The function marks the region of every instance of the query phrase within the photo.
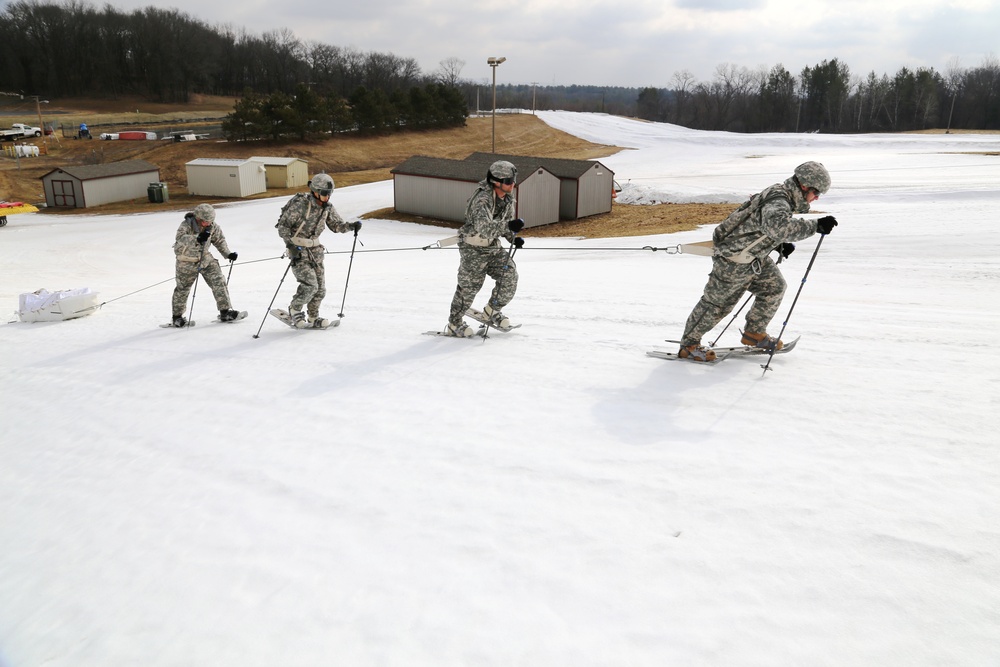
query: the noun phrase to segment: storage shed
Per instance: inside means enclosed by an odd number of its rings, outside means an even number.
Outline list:
[[[115,202],[147,197],[147,189],[150,183],[160,181],[159,168],[143,160],[133,160],[106,164],[58,168],[41,176],[47,206],[61,208],[87,208]]]
[[[517,156],[478,152],[471,155],[466,159],[480,164],[489,164],[496,160],[507,160],[517,165],[520,173],[519,161],[530,160],[542,165],[560,179],[560,204],[559,213],[561,219],[575,219],[610,212],[612,205],[614,185],[614,172],[609,169],[598,161],[549,158],[528,158]]]
[[[304,160],[299,158],[258,156],[254,156],[249,159],[264,164],[266,169],[266,187],[279,189],[305,187],[309,181],[308,163]]]
[[[203,196],[242,197],[266,192],[266,166],[258,161],[250,159],[199,158],[186,163],[186,170],[189,194]]]
[[[465,208],[479,181],[485,179],[487,168],[473,161],[414,156],[392,170],[394,182],[394,208],[398,212],[457,222],[464,222]],[[559,218],[559,179],[543,167],[533,164],[518,164],[519,181],[515,189],[516,215],[524,220],[527,228],[557,222]]]

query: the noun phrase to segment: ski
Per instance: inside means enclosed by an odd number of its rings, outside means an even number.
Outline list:
[[[744,345],[743,346],[723,347],[715,347],[710,348],[717,353],[727,353],[727,356],[753,356],[768,355],[772,353],[768,350]],[[802,336],[784,344],[782,348],[774,352],[775,355],[783,354],[792,351]]]
[[[431,335],[449,338],[466,339],[473,339],[482,337],[483,333],[485,329],[481,329],[470,336],[457,336],[445,331],[439,331],[433,330],[424,332],[424,335]]]
[[[227,324],[239,321],[247,317],[249,312],[240,310],[236,318],[232,320],[223,321],[217,317],[211,322],[216,323],[223,323]],[[159,325],[160,328],[182,328],[193,327],[197,323],[193,321],[189,321],[182,327],[177,327],[171,322]]]
[[[495,324],[491,323],[489,317],[482,311],[470,307],[466,312],[466,315],[474,319],[484,325],[489,324],[491,328],[506,333],[523,325],[517,324],[506,327],[500,327]]]
[[[690,358],[678,356],[676,352],[670,352],[658,350],[647,351],[647,356],[670,360],[688,361],[704,365],[713,365],[731,357],[751,357],[765,355],[769,355],[771,351],[744,345],[739,346],[726,346],[709,348],[717,354],[715,361],[700,361]],[[801,336],[783,345],[782,349],[775,351],[775,355],[783,354],[792,351],[800,340]],[[676,342],[680,341],[668,340],[665,342]]]
[[[287,311],[277,308],[269,310],[270,314],[291,328],[298,330],[322,330],[334,328],[340,325],[340,320],[327,320],[329,323],[326,327],[309,325],[302,327],[296,327],[291,317]]]
[[[732,353],[727,353],[719,354],[717,351],[717,356],[714,360],[708,361],[701,361],[688,357],[679,357],[677,353],[658,350],[651,350],[646,352],[646,356],[668,360],[672,360],[696,363],[700,365],[714,365],[726,359]]]

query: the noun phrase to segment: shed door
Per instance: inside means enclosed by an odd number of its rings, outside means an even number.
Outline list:
[[[53,204],[57,207],[76,207],[76,197],[74,187],[74,181],[70,180],[52,180]]]

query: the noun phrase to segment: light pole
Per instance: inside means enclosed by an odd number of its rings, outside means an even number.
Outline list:
[[[34,95],[33,97],[36,104],[36,110],[39,121],[39,127],[42,133],[42,140],[46,155],[47,153],[47,142],[45,128],[40,109],[40,104],[43,103],[49,104],[49,100],[40,100],[40,96]]]
[[[496,109],[496,68],[507,59],[504,57],[489,57],[487,63],[492,68],[493,82],[493,93],[492,116],[492,152],[495,153],[495,131]]]

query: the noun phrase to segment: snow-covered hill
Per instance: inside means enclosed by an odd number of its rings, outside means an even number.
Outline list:
[[[522,282],[507,315],[524,327],[480,342],[422,336],[445,323],[459,261],[455,249],[421,250],[448,230],[384,221],[366,221],[344,295],[352,236],[325,233],[329,288],[324,315],[346,314],[337,330],[295,332],[263,314],[272,297],[284,308],[294,288],[273,226],[284,198],[220,206],[217,219],[240,258],[230,282],[234,305],[251,316],[236,325],[209,324],[215,308],[204,284],[198,291],[192,330],[158,329],[170,316],[176,213],[113,217],[18,215],[0,233],[0,301],[12,313],[22,292],[91,287],[108,303],[94,316],[60,323],[0,325],[0,664],[11,667],[60,666],[583,665],[988,665],[1000,661],[1000,450],[997,446],[1000,358],[991,339],[998,329],[1000,135],[740,135],[700,132],[602,115],[540,113],[549,124],[590,140],[632,148],[604,160],[627,190],[660,201],[734,201],[784,178],[803,160],[820,160],[833,174],[833,189],[813,209],[838,216],[841,225],[824,241],[806,284],[801,281],[818,237],[805,240],[783,268],[790,289],[771,333],[779,331],[796,290],[803,289],[784,337],[803,336],[795,352],[775,358],[765,378],[757,360],[730,359],[712,368],[648,358],[644,353],[678,336],[710,270],[707,258],[641,250],[706,239],[710,230],[628,239],[530,239],[516,257]],[[392,204],[390,182],[336,190],[332,201],[346,219]],[[735,342],[737,321],[721,340]]]

